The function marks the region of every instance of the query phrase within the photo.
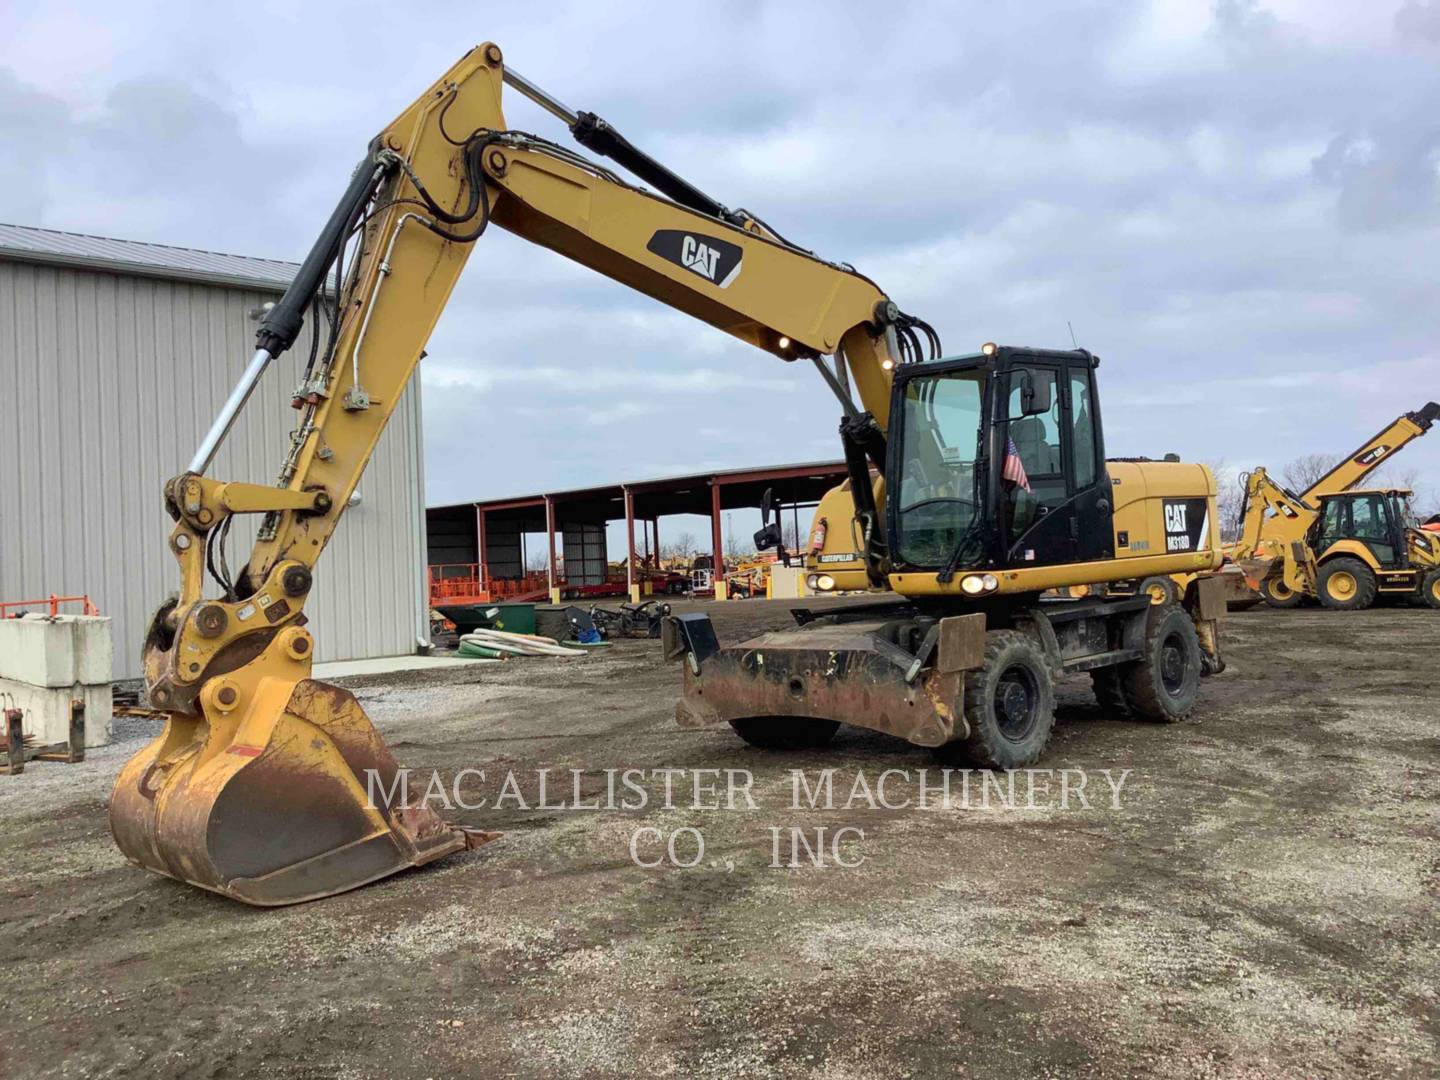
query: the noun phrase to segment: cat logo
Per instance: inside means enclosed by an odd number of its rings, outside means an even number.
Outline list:
[[[743,249],[737,245],[716,237],[694,234],[679,230],[657,230],[646,245],[648,251],[695,274],[721,289],[727,288],[738,276],[741,266]]]
[[[687,235],[683,238],[681,252],[681,262],[688,268],[714,281],[719,257],[718,250],[702,243],[693,237]]]
[[[1354,459],[1355,463],[1363,466],[1368,465],[1372,465],[1389,453],[1390,449],[1388,445],[1382,444],[1372,448]]]
[[[1171,503],[1164,506],[1166,533],[1187,533],[1186,520],[1187,507],[1182,503]]]
[[[1165,500],[1163,504],[1163,519],[1166,537],[1165,547],[1167,552],[1192,552],[1201,550],[1208,544],[1209,530],[1208,504],[1205,498]]]

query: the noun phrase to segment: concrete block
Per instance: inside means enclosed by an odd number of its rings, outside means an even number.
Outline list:
[[[74,633],[75,681],[88,686],[111,683],[113,670],[113,643],[109,616],[96,616],[71,615],[60,617],[70,621]]]
[[[803,567],[787,567],[777,564],[770,567],[770,598],[787,599],[801,598],[813,594],[806,589],[804,580],[805,574]]]
[[[40,745],[67,742],[69,737],[70,705],[72,699],[83,700],[86,708],[86,748],[104,746],[111,742],[113,721],[111,688],[108,683],[92,686],[41,687],[10,679],[0,679],[0,700],[24,710],[23,731]]]
[[[0,678],[14,680],[40,687],[59,688],[77,684],[96,685],[110,682],[113,663],[113,647],[110,637],[110,618],[102,616],[91,616],[30,614],[17,619],[0,619]]]
[[[27,615],[17,619],[0,619],[0,678],[11,679],[42,687],[70,686],[75,682],[74,636],[72,628],[55,618],[41,615]]]

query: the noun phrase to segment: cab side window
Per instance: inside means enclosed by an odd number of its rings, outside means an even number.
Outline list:
[[[1013,542],[1042,517],[1065,502],[1068,496],[1062,449],[1063,412],[1056,369],[1035,367],[1024,370],[1039,399],[1047,396],[1051,407],[1045,412],[1023,417],[1024,382],[1020,368],[1012,371],[1008,404],[1008,440],[1002,464],[1003,485],[1011,502],[1010,537]]]
[[[1048,394],[1051,404],[1049,412],[1030,416],[1022,416],[1022,386],[1017,372],[1012,378],[1008,415],[1013,418],[1009,426],[1009,438],[1014,443],[1032,485],[1036,478],[1063,476],[1061,444],[1061,404],[1054,370],[1037,368],[1028,370],[1037,394]]]
[[[1353,534],[1357,539],[1372,540],[1383,540],[1388,538],[1388,522],[1383,503],[1380,497],[1375,495],[1368,495],[1355,500],[1352,506],[1353,520]]]
[[[1095,429],[1091,399],[1090,377],[1087,371],[1072,369],[1069,376],[1070,386],[1075,484],[1077,491],[1087,488],[1095,483],[1097,472]]]

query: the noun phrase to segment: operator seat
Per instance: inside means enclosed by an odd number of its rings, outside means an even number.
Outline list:
[[[1015,446],[1033,490],[1027,491],[1018,486],[1010,486],[1009,497],[1012,508],[1010,537],[1017,540],[1035,521],[1042,501],[1038,477],[1059,474],[1061,470],[1058,448],[1047,442],[1044,423],[1040,417],[1026,417],[1010,422],[1009,437]]]

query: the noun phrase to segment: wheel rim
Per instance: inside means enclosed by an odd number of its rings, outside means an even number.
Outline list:
[[[1331,575],[1328,582],[1327,589],[1333,598],[1345,600],[1354,596],[1357,590],[1356,581],[1353,575],[1346,571],[1337,571]]]
[[[1290,599],[1293,593],[1282,581],[1276,580],[1266,582],[1264,586],[1272,598],[1282,601]]]
[[[1177,634],[1169,634],[1164,640],[1161,647],[1160,666],[1161,681],[1165,691],[1171,697],[1177,697],[1185,686],[1188,673],[1189,659],[1183,639]]]
[[[1432,599],[1440,604],[1440,577],[1436,577],[1430,584],[1430,591]]]
[[[1146,590],[1152,605],[1159,605],[1164,603],[1168,599],[1167,592],[1164,586],[1158,583],[1153,583]]]
[[[1000,732],[1008,741],[1022,741],[1035,726],[1039,710],[1039,686],[1035,675],[1026,667],[1015,665],[1004,670],[996,684],[994,695],[994,710]]]

